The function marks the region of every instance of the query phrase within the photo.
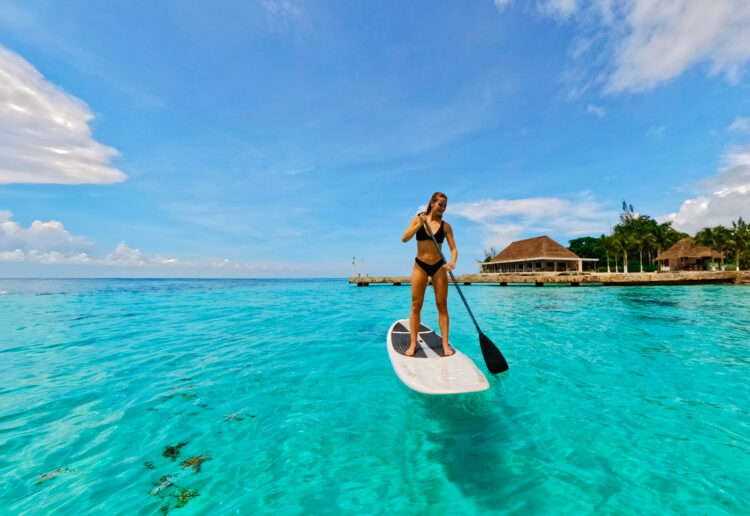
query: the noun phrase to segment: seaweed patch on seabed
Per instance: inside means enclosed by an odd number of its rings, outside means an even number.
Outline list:
[[[197,398],[197,394],[191,393],[177,393],[169,395],[163,396],[161,398],[162,401],[168,401],[180,394],[181,398],[187,400],[189,400]]]
[[[173,459],[171,460],[175,462],[180,453],[179,449],[183,447],[189,443],[180,442],[175,446],[167,445],[162,453],[164,457]]]
[[[205,454],[201,455],[192,457],[182,462],[182,468],[185,469],[192,467],[197,474],[201,471],[202,464],[206,461],[211,459]]]
[[[224,417],[224,421],[241,421],[245,418],[241,417],[243,416],[240,412],[235,412]],[[256,416],[252,414],[243,414],[248,417],[253,418]]]
[[[182,508],[193,498],[200,496],[200,493],[194,488],[180,486],[175,483],[175,479],[180,475],[180,472],[170,474],[161,476],[158,481],[153,483],[153,487],[148,494],[152,496],[157,496],[162,499],[162,503],[159,509],[161,513],[166,515],[173,508]],[[193,456],[181,462],[182,471],[192,468],[195,473],[200,473],[202,466],[206,461],[211,460],[207,454],[201,454],[203,455]],[[181,442],[174,446],[170,445],[165,447],[162,455],[175,461],[180,452],[180,448],[185,447],[188,443]],[[153,463],[149,461],[144,463],[148,469],[154,469]]]
[[[36,479],[35,484],[39,485],[40,484],[46,481],[56,477],[59,475],[70,471],[70,468],[59,468],[52,471],[39,475]]]
[[[180,487],[171,482],[171,476],[163,476],[159,482],[154,484],[156,487],[150,494],[161,497],[163,502],[159,509],[162,514],[167,515],[170,509],[170,502],[172,498],[176,499],[175,508],[183,508],[189,501],[192,498],[198,497],[200,494],[196,489]],[[164,493],[168,488],[170,492]]]
[[[178,500],[177,507],[180,508],[187,504],[190,499],[199,496],[199,494],[196,490],[188,488],[180,489],[180,493],[176,496]]]

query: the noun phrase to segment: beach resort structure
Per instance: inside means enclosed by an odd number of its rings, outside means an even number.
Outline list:
[[[676,243],[669,249],[658,254],[656,258],[657,263],[661,266],[661,271],[705,270],[707,260],[719,260],[723,258],[723,254],[709,247],[705,246],[697,245],[692,238],[683,238]]]
[[[489,261],[481,263],[482,273],[560,272],[575,271],[581,272],[585,270],[594,268],[598,259],[590,258],[582,258],[547,236],[542,236],[513,242]]]
[[[456,281],[464,285],[488,285],[493,284],[503,287],[514,285],[533,285],[539,287],[547,285],[568,285],[575,287],[586,285],[620,286],[729,284],[750,285],[750,271],[728,271],[704,270],[705,260],[722,258],[722,254],[710,248],[698,246],[689,238],[681,240],[668,250],[657,255],[663,269],[658,272],[599,272],[595,270],[596,259],[581,258],[547,236],[542,236],[511,243],[507,248],[487,262],[481,262],[481,273],[462,274],[455,277]],[[411,276],[386,276],[374,277],[363,275],[349,277],[349,283],[362,287],[381,284],[391,284],[395,286],[408,285],[411,281]],[[664,267],[675,267],[667,272]]]

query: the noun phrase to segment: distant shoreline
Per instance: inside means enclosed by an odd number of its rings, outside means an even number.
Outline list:
[[[540,273],[518,273],[502,274],[498,273],[466,274],[456,276],[457,282],[467,285],[474,284],[497,284],[501,286],[509,284],[533,284],[540,286],[547,284],[565,284],[573,286],[590,285],[632,286],[655,285],[689,285],[712,284],[750,284],[750,271],[681,271],[679,272],[619,273],[580,272]],[[349,283],[359,286],[368,286],[372,284],[386,284],[401,285],[410,283],[410,277],[403,276],[399,277],[394,276],[370,277],[355,276],[349,278]]]

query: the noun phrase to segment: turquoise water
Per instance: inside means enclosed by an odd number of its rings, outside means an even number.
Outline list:
[[[747,514],[750,510],[747,486],[750,469],[750,288],[737,286],[673,287],[464,287],[464,292],[484,332],[500,347],[510,364],[510,372],[491,378],[489,392],[449,397],[429,397],[409,391],[396,379],[385,351],[385,334],[392,321],[408,315],[409,287],[353,287],[341,280],[0,280],[0,506],[11,513],[210,514],[375,514]],[[475,331],[454,290],[449,296],[453,343],[485,370]],[[432,297],[428,295],[423,322],[438,327]],[[199,469],[181,463],[201,455],[205,460]],[[167,446],[174,447],[174,459],[163,456]]]

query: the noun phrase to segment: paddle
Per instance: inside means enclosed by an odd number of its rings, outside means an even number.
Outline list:
[[[479,336],[480,347],[486,364],[489,371],[494,374],[506,371],[509,367],[505,359],[499,350],[487,336],[480,329],[452,271],[448,271],[451,278],[478,332]],[[443,254],[440,247],[435,238],[427,221],[423,224],[436,247],[444,263],[448,263]]]

